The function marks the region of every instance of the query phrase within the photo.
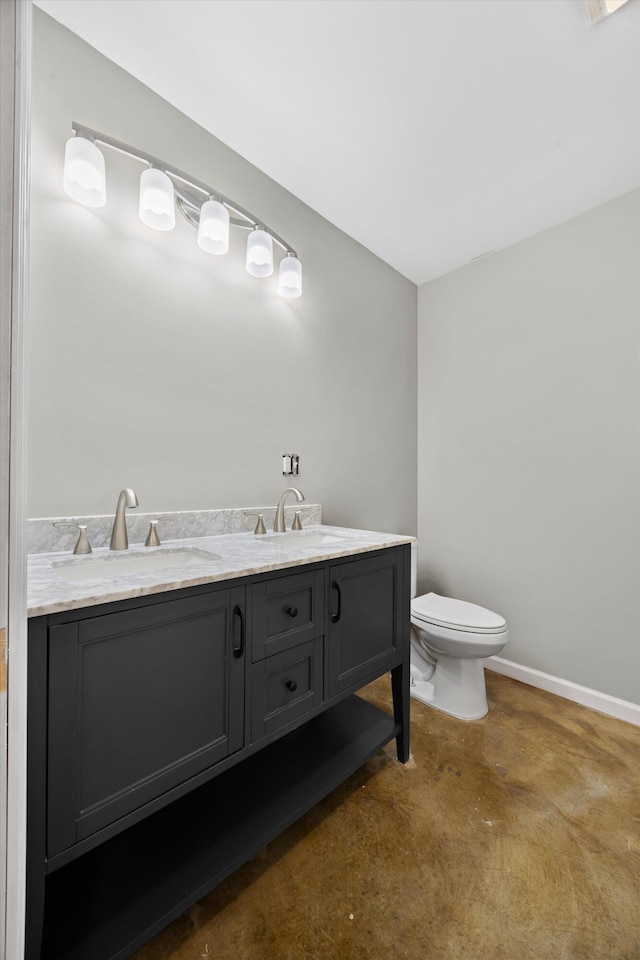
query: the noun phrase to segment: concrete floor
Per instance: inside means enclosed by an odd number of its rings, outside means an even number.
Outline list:
[[[490,713],[480,721],[458,721],[412,700],[412,761],[403,768],[390,745],[310,813],[135,955],[135,960],[461,960],[640,960],[640,729],[498,675],[487,673]],[[391,703],[385,677],[366,689],[365,696],[381,706]]]

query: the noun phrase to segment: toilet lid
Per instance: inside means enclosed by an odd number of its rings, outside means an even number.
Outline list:
[[[430,593],[413,600],[411,606],[412,616],[433,624],[469,632],[486,633],[498,633],[506,630],[506,622],[503,617],[480,606],[467,602],[440,596],[434,593]]]

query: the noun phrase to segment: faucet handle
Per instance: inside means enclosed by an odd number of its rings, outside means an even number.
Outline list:
[[[245,516],[253,516],[257,517],[257,523],[254,532],[255,535],[263,535],[267,533],[264,523],[263,513],[250,512],[246,511],[244,513]]]
[[[292,530],[302,530],[303,526],[301,520],[301,511],[295,511],[294,520],[291,527]]]
[[[55,527],[73,527],[79,530],[79,535],[73,553],[76,555],[89,554],[93,552],[86,532],[87,528],[87,524],[81,524],[70,521],[55,521],[51,523]]]
[[[157,531],[157,524],[161,521],[168,518],[161,516],[155,520],[151,520],[149,530],[145,544],[146,547],[155,546],[160,546],[161,544]]]

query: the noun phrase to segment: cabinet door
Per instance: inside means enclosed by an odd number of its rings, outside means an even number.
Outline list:
[[[50,857],[210,767],[244,744],[244,587],[236,587],[162,602],[50,627],[49,640],[48,852]]]
[[[398,663],[402,656],[402,631],[400,623],[402,608],[401,590],[403,554],[393,548],[383,554],[333,565],[329,567],[327,696],[331,698],[345,691],[356,689]]]

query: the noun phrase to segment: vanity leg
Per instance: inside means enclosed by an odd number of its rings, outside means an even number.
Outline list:
[[[29,668],[28,683],[27,818],[26,895],[25,960],[40,960],[41,956],[45,909],[46,817],[47,671],[47,631],[42,617],[30,622],[28,636],[28,652]]]
[[[27,878],[27,908],[25,938],[25,960],[41,960],[45,899],[45,878],[44,865],[42,865],[39,876],[35,876],[29,871]]]
[[[401,726],[401,730],[396,739],[397,757],[400,762],[405,763],[409,760],[410,754],[410,673],[408,661],[391,670],[392,690],[395,722]]]
[[[397,757],[400,762],[407,763],[410,757],[410,612],[411,564],[411,550],[408,544],[403,546],[399,552],[399,594],[402,599],[398,622],[399,636],[398,648],[403,654],[401,663],[391,670],[394,720],[402,728],[396,739]]]

